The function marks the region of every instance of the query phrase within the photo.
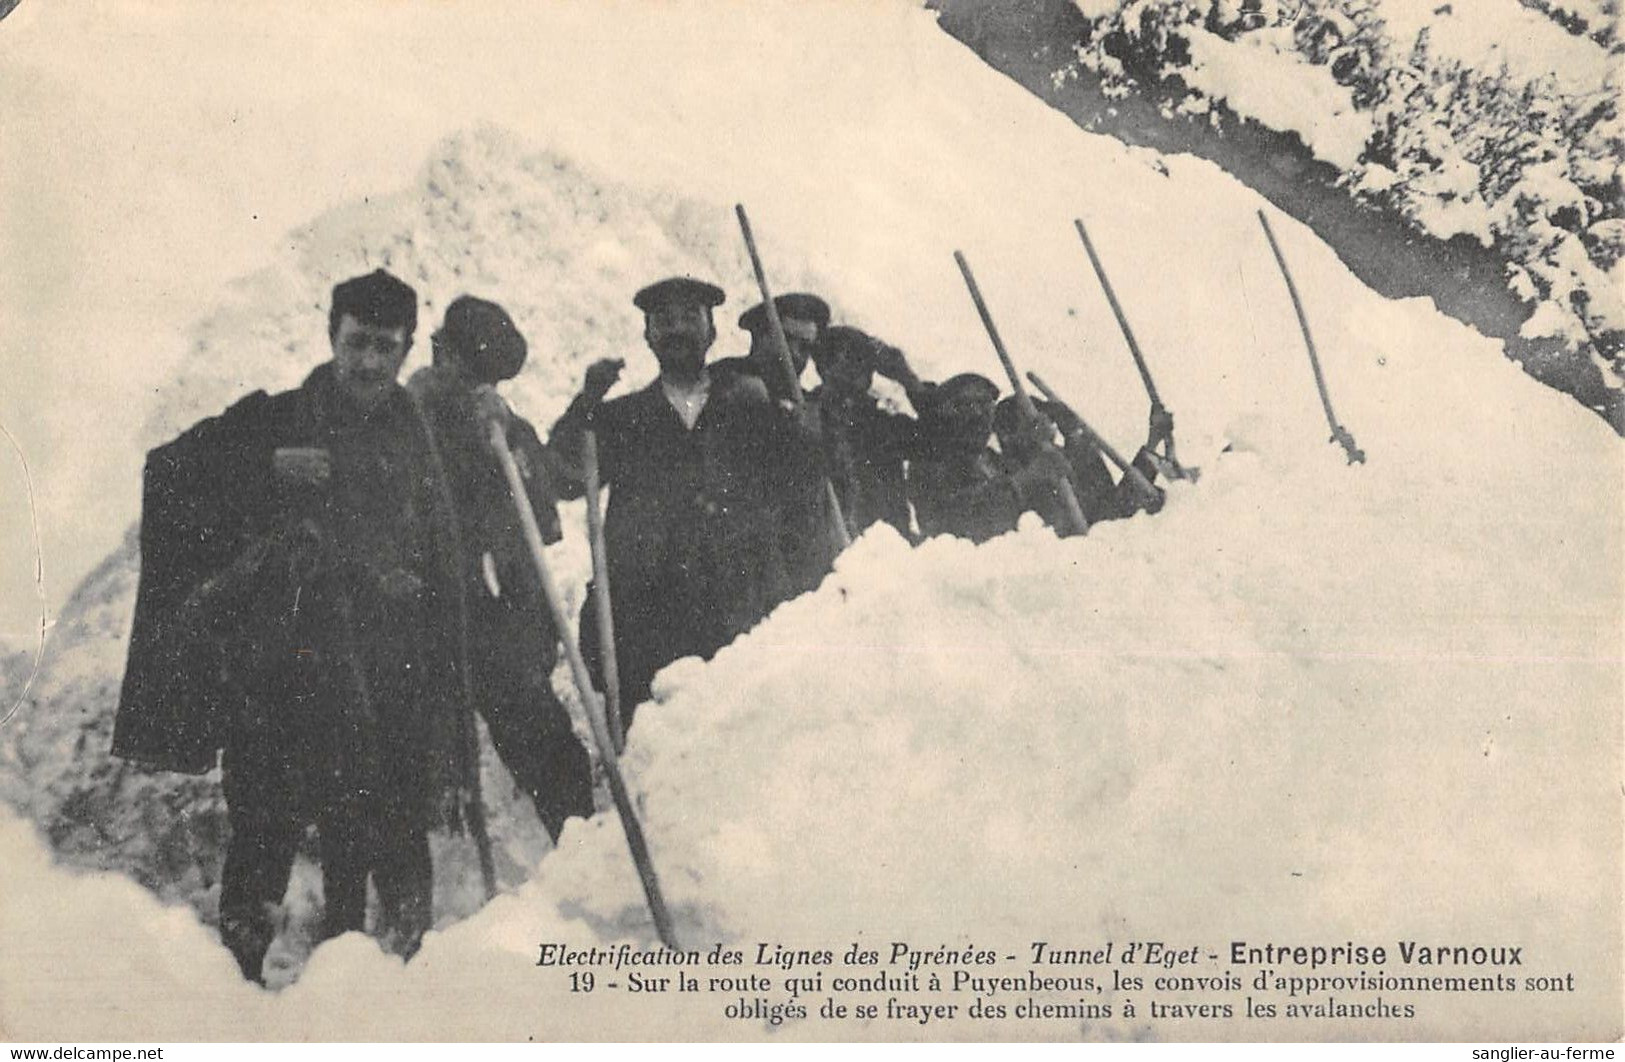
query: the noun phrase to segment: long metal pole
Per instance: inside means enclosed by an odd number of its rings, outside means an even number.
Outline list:
[[[1141,349],[1106,273],[1103,264],[1081,219],[1075,219],[1074,224],[1115,318],[1126,341],[1153,406],[1159,409],[1166,409],[1161,400]]]
[[[491,423],[489,441],[503,469],[557,632],[561,637],[569,667],[598,749],[613,799],[660,939],[671,950],[680,950],[640,823],[619,767],[618,756],[576,639],[571,636],[561,597],[546,562],[543,541],[524,483],[500,423]]]
[[[1011,384],[1018,404],[1030,423],[1037,423],[1039,415],[1027,392],[999,334],[973,275],[963,254],[956,250],[954,256],[988,335]],[[1078,533],[1086,533],[1089,525],[1078,501],[1070,479],[1062,478],[1059,485],[1062,501],[1073,525],[1069,530]],[[1050,440],[1040,440],[1041,445],[1051,446]]]

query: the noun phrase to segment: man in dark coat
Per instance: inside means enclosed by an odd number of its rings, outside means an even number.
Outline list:
[[[551,446],[579,471],[584,431],[596,432],[601,482],[610,490],[604,529],[624,719],[648,696],[653,675],[672,660],[691,655],[707,657],[758,621],[790,592],[791,581],[782,550],[775,499],[805,487],[817,477],[816,451],[799,433],[807,426],[769,400],[761,382],[732,372],[708,370],[704,358],[717,336],[711,312],[725,297],[713,284],[678,276],[638,291],[633,303],[645,314],[645,339],[661,365],[658,378],[640,391],[604,402],[625,363],[607,358],[588,367],[584,388],[553,428]],[[596,626],[589,608],[581,626],[584,656],[597,668]]]
[[[530,422],[512,411],[494,386],[517,375],[526,360],[527,344],[509,314],[496,303],[464,295],[448,305],[442,326],[432,337],[434,364],[415,373],[408,385],[430,421],[455,498],[462,544],[464,593],[468,606],[468,646],[473,700],[486,721],[495,750],[534,804],[539,818],[556,842],[567,817],[593,814],[591,762],[550,682],[558,654],[558,640],[506,480],[486,436],[492,422],[503,426],[545,542],[561,540],[552,462]]]
[[[994,412],[994,430],[999,442],[1002,462],[1007,470],[1017,470],[1037,458],[1040,439],[1050,439],[1057,430],[1064,441],[1062,451],[1070,467],[1070,480],[1081,510],[1090,524],[1129,517],[1142,510],[1160,511],[1163,495],[1153,486],[1150,495],[1128,475],[1115,482],[1104,458],[1073,411],[1065,405],[1035,398],[1035,407],[1042,419],[1035,425],[1030,425],[1014,395],[1000,401]],[[1152,413],[1147,442],[1131,463],[1148,484],[1155,484],[1158,469],[1151,452],[1172,433],[1172,419],[1165,411]],[[1056,482],[1055,489],[1043,492],[1035,499],[1034,509],[1049,527],[1059,530],[1066,526],[1063,501]]]
[[[143,570],[113,752],[160,767],[205,770],[219,745],[231,833],[222,875],[220,933],[247,977],[257,981],[305,826],[317,822],[324,878],[324,936],[363,927],[369,874],[379,894],[379,934],[390,949],[409,956],[430,924],[431,876],[427,832],[469,783],[471,734],[457,633],[462,621],[455,524],[444,474],[425,423],[396,378],[416,324],[416,294],[382,270],[335,286],[329,321],[332,360],[314,370],[299,389],[271,396],[258,392],[149,455],[142,530]],[[192,561],[180,560],[194,538],[204,545]],[[186,499],[162,496],[177,487],[190,493]]]
[[[787,597],[814,589],[831,569],[839,549],[835,519],[830,507],[828,491],[821,476],[791,483],[773,499],[779,513],[781,548],[791,578]],[[769,399],[788,409],[794,400],[790,375],[786,373],[764,301],[742,312],[737,325],[751,336],[746,355],[718,360],[712,367],[713,373],[737,375],[753,385],[757,380]],[[794,292],[777,295],[772,301],[783,329],[797,388],[810,360],[815,357],[830,319],[830,309],[825,300],[812,293]],[[823,418],[809,416],[805,440],[823,450]]]
[[[940,384],[930,413],[922,427],[927,441],[921,456],[909,469],[909,491],[921,532],[926,538],[947,533],[979,543],[1016,529],[1021,514],[1033,507],[1066,472],[1065,460],[1054,449],[1041,451],[1035,459],[1018,468],[1009,468],[989,445],[993,432],[993,415],[998,399],[997,385],[979,374],[964,372]]]
[[[876,373],[901,384],[917,413],[928,409],[934,388],[915,375],[902,351],[852,327],[833,326],[826,329],[813,356],[821,383],[806,396],[821,412],[825,465],[851,535],[855,537],[877,522],[887,522],[906,538],[912,539],[904,465],[921,454],[921,427],[915,418],[883,408],[869,390]]]

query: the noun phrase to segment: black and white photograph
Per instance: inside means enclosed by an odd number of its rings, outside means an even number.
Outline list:
[[[1616,1044],[1625,1033],[1625,76],[1617,0],[348,0],[338,3],[0,0],[0,1043],[1026,1042]]]

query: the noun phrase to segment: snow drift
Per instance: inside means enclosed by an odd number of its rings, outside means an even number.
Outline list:
[[[151,413],[149,444],[252,387],[288,387],[325,355],[322,307],[334,279],[385,264],[420,288],[431,317],[462,290],[503,300],[532,341],[532,362],[512,389],[516,406],[542,424],[559,413],[590,359],[617,353],[648,379],[629,293],[651,277],[690,269],[727,287],[718,355],[741,349],[730,318],[754,299],[729,207],[746,201],[777,287],[826,290],[839,317],[897,341],[929,376],[994,365],[948,252],[965,249],[1012,351],[1125,448],[1144,430],[1145,397],[1069,222],[1086,219],[1177,420],[1182,457],[1205,467],[1200,486],[1175,486],[1166,509],[1062,542],[1037,525],[979,547],[942,539],[913,550],[883,528],[861,538],[818,592],[789,603],[708,665],[684,660],[664,673],[633,734],[626,764],[684,943],[829,947],[897,941],[1020,950],[1030,941],[1198,941],[1511,940],[1537,972],[1576,975],[1570,995],[1420,997],[1414,1021],[1298,1024],[1147,1020],[941,1026],[727,1020],[718,1000],[570,994],[561,975],[535,969],[537,944],[653,940],[614,818],[574,823],[547,858],[506,803],[499,822],[511,891],[473,917],[445,926],[405,968],[359,936],[332,941],[279,995],[244,987],[207,928],[119,876],[54,868],[24,824],[6,823],[0,887],[0,1029],[20,1039],[375,1038],[570,1038],[636,1028],[651,1036],[1263,1037],[1606,1039],[1620,1035],[1620,510],[1596,505],[1594,481],[1618,482],[1620,441],[1586,412],[1528,380],[1488,342],[1419,302],[1387,303],[1363,287],[1300,225],[1275,223],[1308,305],[1340,414],[1370,458],[1352,469],[1329,444],[1286,293],[1253,214],[1258,198],[1207,164],[1179,157],[1161,163],[1084,133],[993,74],[909,7],[770,5],[752,14],[698,3],[644,10],[606,35],[599,13],[566,6],[471,26],[434,12],[413,24],[445,45],[486,43],[483,91],[446,88],[448,129],[416,178],[337,206],[301,228],[202,322]],[[127,637],[134,557],[126,547],[83,584],[29,704],[3,735],[6,793],[82,864],[121,867],[206,911],[220,823],[210,782],[135,777],[106,760],[104,733]],[[584,551],[577,509],[558,562],[579,590]],[[702,38],[704,59],[646,60]],[[504,128],[461,122],[469,98]],[[443,885],[442,909],[467,895]]]

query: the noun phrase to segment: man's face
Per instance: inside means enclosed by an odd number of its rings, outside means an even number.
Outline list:
[[[979,451],[986,446],[993,431],[993,415],[997,399],[978,388],[964,388],[943,397],[936,411],[946,438],[957,448],[969,451]]]
[[[696,376],[703,367],[706,355],[716,336],[709,309],[697,303],[672,302],[646,312],[645,338],[661,367],[662,373],[684,376]]]
[[[1037,449],[1034,435],[1030,432],[1022,429],[1014,416],[995,419],[995,429],[1001,452],[1008,456],[1022,461]]]
[[[817,322],[794,317],[781,316],[781,321],[791,355],[792,363],[798,376],[804,370],[810,359],[819,339],[819,330]]]
[[[798,379],[811,359],[820,339],[820,330],[816,322],[781,314],[780,321],[784,331],[793,366]],[[754,359],[767,362],[773,366],[773,378],[777,378],[783,372],[779,368],[779,357],[776,344],[773,338],[771,324],[764,319],[752,332],[750,356]]]
[[[345,313],[331,339],[335,377],[341,389],[363,410],[370,410],[391,391],[411,344],[410,337],[404,325],[385,327],[361,322]]]
[[[820,379],[829,391],[844,397],[854,397],[868,393],[873,382],[874,370],[872,359],[866,351],[851,346],[830,351],[818,366]]]

